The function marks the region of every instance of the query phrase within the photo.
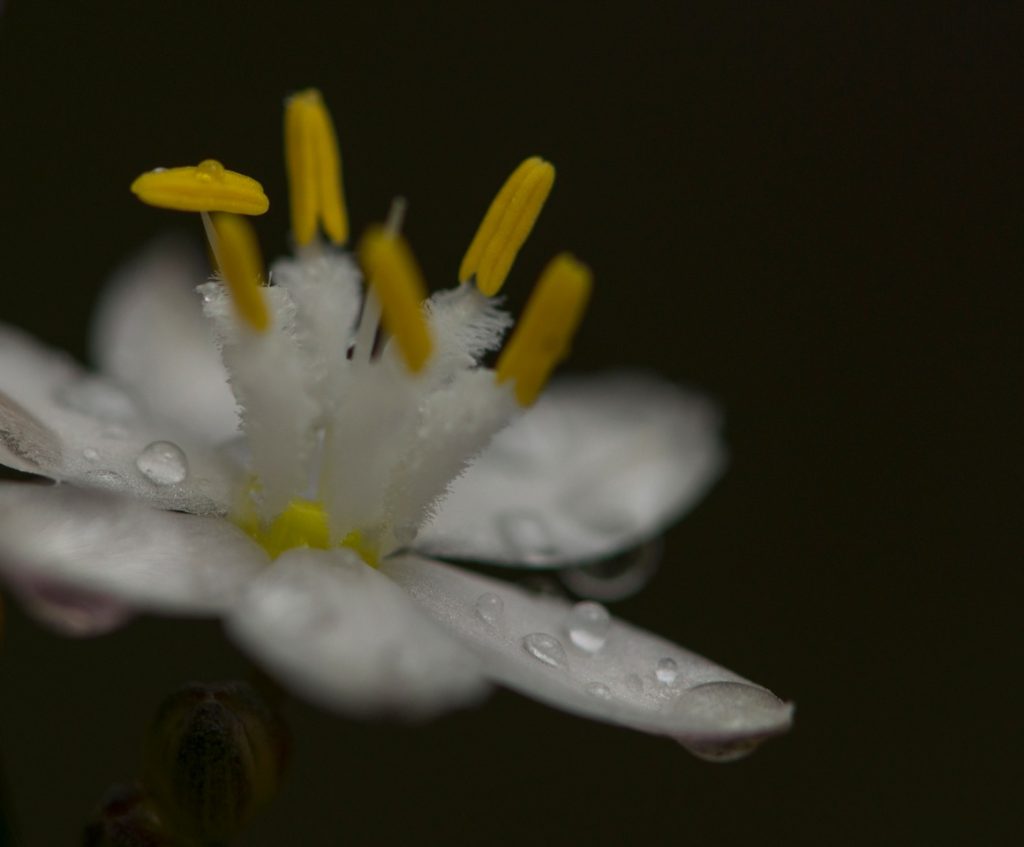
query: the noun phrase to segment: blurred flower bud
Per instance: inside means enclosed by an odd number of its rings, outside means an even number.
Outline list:
[[[175,843],[166,834],[157,814],[140,785],[115,785],[106,794],[94,821],[87,826],[83,834],[83,847],[170,847]]]
[[[279,716],[267,706],[250,685],[238,682],[191,684],[164,700],[148,736],[144,758],[144,780],[169,829],[177,835],[203,842],[232,840],[254,813],[272,797],[278,787],[286,759],[287,732]]]

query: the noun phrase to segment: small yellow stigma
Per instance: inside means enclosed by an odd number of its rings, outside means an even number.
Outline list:
[[[260,544],[271,558],[276,558],[282,553],[290,549],[301,547],[320,549],[330,549],[328,521],[323,505],[318,501],[299,499],[293,499],[281,514],[267,527],[262,526],[254,517],[242,524],[242,528]]]
[[[314,88],[292,95],[286,102],[285,121],[285,152],[290,191],[293,236],[298,246],[306,246],[315,239],[318,219],[331,241],[339,245],[347,242],[349,234],[347,213],[343,196],[340,155],[333,124],[319,92]]]
[[[569,254],[561,253],[550,262],[539,279],[511,338],[504,348],[496,366],[496,379],[499,384],[508,380],[515,381],[515,393],[520,406],[530,406],[535,402],[555,365],[568,354],[570,343],[589,299],[592,285],[592,275],[589,269]]]
[[[410,372],[417,373],[423,368],[432,353],[433,343],[421,305],[426,293],[424,282],[408,245],[401,236],[383,227],[369,228],[360,241],[358,253],[370,287],[380,302],[384,327],[395,338],[404,361]]]
[[[158,169],[142,174],[131,184],[131,191],[147,204],[163,208],[182,211],[205,212],[217,211],[248,215],[261,215],[269,209],[269,202],[259,182],[245,175],[228,170],[218,161],[209,158],[196,166]]]
[[[517,254],[531,231],[552,188],[556,171],[550,163],[538,157],[531,157],[522,162],[506,181],[490,205],[462,261],[459,272],[460,281],[467,282],[475,276],[477,287],[485,296],[494,296],[501,289]]]
[[[256,332],[264,332],[270,325],[270,316],[261,283],[263,266],[258,243],[251,225],[242,217],[222,213],[212,217],[211,246],[219,264],[220,271],[230,292],[235,309],[244,322]]]

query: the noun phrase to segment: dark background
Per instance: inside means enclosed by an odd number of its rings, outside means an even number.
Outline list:
[[[299,87],[319,85],[334,113],[345,155],[348,198],[356,229],[382,217],[396,192],[410,198],[407,231],[434,286],[447,285],[490,195],[519,158],[539,151],[559,165],[558,186],[510,281],[516,308],[547,256],[568,247],[593,265],[599,288],[570,362],[578,370],[638,364],[706,389],[726,410],[732,467],[706,501],[669,534],[663,569],[645,593],[615,609],[798,702],[796,729],[735,766],[703,763],[666,741],[568,717],[503,692],[482,708],[415,729],[348,722],[293,701],[285,709],[294,737],[292,765],[280,796],[249,832],[244,844],[716,844],[1013,843],[1021,828],[1021,685],[1019,511],[1010,506],[1021,485],[1020,427],[1008,415],[1020,387],[1017,305],[1021,274],[1020,4],[997,2],[946,4],[647,3],[369,4],[279,2],[271,12],[251,4],[13,0],[0,21],[0,317],[84,357],[88,315],[105,277],[156,232],[199,224],[139,206],[126,187],[141,170],[214,156],[264,181],[273,208],[258,224],[268,255],[286,248],[286,194],[281,161],[281,98]],[[69,844],[107,785],[136,773],[140,739],[160,698],[185,681],[245,676],[248,667],[212,624],[142,619],[116,635],[80,643],[48,635],[9,603],[0,666],[0,755],[7,812],[24,845]]]

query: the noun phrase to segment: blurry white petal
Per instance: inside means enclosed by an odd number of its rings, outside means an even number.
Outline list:
[[[725,461],[717,411],[706,399],[650,376],[639,374],[617,374],[556,383],[544,394],[536,406],[499,434],[460,479],[456,479],[434,518],[421,529],[414,546],[418,551],[436,556],[541,567],[559,566],[613,555],[659,533],[695,503],[719,474]]]
[[[236,406],[210,325],[203,317],[200,295],[194,289],[208,277],[209,269],[193,249],[175,239],[158,240],[116,274],[101,300],[93,327],[93,349],[99,368],[139,396],[156,415],[199,433],[213,444],[231,437],[239,429]]]
[[[265,553],[240,530],[225,520],[161,511],[116,495],[67,487],[4,482],[0,486],[0,569],[13,575],[18,584],[30,579],[86,592],[107,593],[134,606],[170,613],[213,614],[232,604],[241,588],[267,561]]]
[[[399,587],[347,550],[323,551],[296,549],[283,554],[272,567],[254,581],[227,620],[228,629],[239,644],[299,694],[326,707],[362,716],[390,715],[407,718],[426,718],[448,709],[478,702],[488,690],[476,656],[429,619]]]
[[[528,696],[573,713],[673,738],[705,755],[746,749],[750,743],[787,730],[792,720],[792,708],[770,692],[681,647],[607,616],[595,603],[578,609],[557,598],[530,595],[513,586],[418,557],[407,556],[385,561],[381,569],[404,587],[440,622],[478,654],[489,677]]]
[[[232,499],[239,471],[224,455],[173,424],[157,419],[138,401],[117,384],[85,372],[68,356],[47,348],[16,329],[0,324],[0,461],[15,468],[88,487],[128,493],[159,506],[201,514],[224,513]],[[154,473],[144,454],[147,445],[166,442],[174,444],[183,452],[175,468],[173,450],[165,449],[170,458]]]
[[[129,605],[106,594],[78,589],[65,582],[35,577],[18,571],[8,570],[5,574],[7,584],[29,614],[64,635],[75,637],[91,637],[107,633],[119,627],[133,617],[134,611]]]

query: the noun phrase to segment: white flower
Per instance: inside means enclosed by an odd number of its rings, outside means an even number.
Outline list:
[[[157,247],[115,280],[96,323],[96,353],[104,375],[93,376],[11,328],[0,326],[0,462],[65,484],[0,483],[0,569],[31,610],[66,630],[88,633],[111,628],[136,609],[175,614],[219,614],[238,643],[296,692],[349,714],[424,717],[481,699],[493,681],[578,714],[670,736],[704,755],[734,754],[789,727],[792,709],[768,691],[682,648],[612,619],[597,603],[570,604],[453,567],[438,558],[551,569],[601,561],[660,533],[717,477],[722,461],[716,414],[706,401],[646,375],[624,374],[555,384],[527,410],[573,330],[560,297],[572,288],[580,311],[590,277],[568,258],[554,261],[497,365],[497,375],[481,363],[512,323],[476,277],[409,309],[400,301],[414,275],[392,223],[363,244],[373,288],[364,296],[359,270],[348,254],[307,237],[297,256],[274,264],[271,286],[240,294],[231,279],[232,256],[220,255],[232,290],[218,279],[199,287],[208,324],[187,289],[201,274],[176,247]],[[265,314],[246,317],[240,299],[252,295]],[[233,236],[218,227],[213,242],[225,253]],[[300,234],[308,225],[293,203],[293,228]],[[387,337],[374,341],[382,312]]]

